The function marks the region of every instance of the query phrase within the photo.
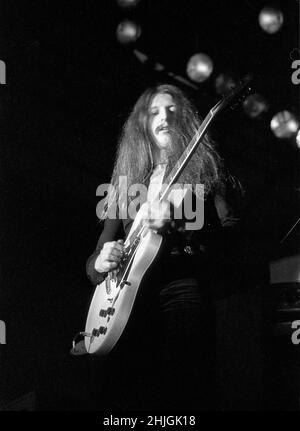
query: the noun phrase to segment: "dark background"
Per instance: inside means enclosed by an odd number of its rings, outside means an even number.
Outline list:
[[[118,137],[123,123],[136,99],[147,86],[159,82],[177,83],[168,77],[139,62],[132,52],[132,46],[123,46],[117,41],[115,33],[118,23],[125,18],[135,19],[141,25],[142,34],[135,47],[166,66],[170,70],[184,77],[187,60],[196,52],[205,52],[214,60],[213,76],[195,91],[183,85],[203,115],[218,99],[214,90],[214,79],[221,72],[232,71],[241,77],[248,72],[254,73],[253,91],[263,94],[270,103],[270,110],[258,120],[250,120],[241,109],[224,113],[217,122],[214,129],[221,151],[232,171],[239,178],[245,189],[245,219],[250,233],[262,240],[267,260],[298,253],[299,227],[282,246],[279,242],[295,222],[299,214],[299,152],[294,139],[280,140],[274,137],[269,126],[272,115],[286,108],[299,116],[299,86],[293,85],[290,53],[298,46],[299,3],[294,0],[277,1],[284,14],[284,25],[278,33],[271,35],[263,32],[258,23],[258,14],[266,2],[255,0],[190,0],[185,2],[169,0],[142,0],[136,9],[122,10],[114,0],[90,0],[78,3],[70,1],[29,1],[2,2],[0,57],[7,65],[7,84],[0,87],[0,161],[1,207],[0,317],[7,324],[7,344],[1,347],[0,395],[4,404],[30,391],[36,391],[38,407],[53,409],[88,405],[91,395],[85,379],[87,367],[84,359],[70,357],[69,352],[73,335],[83,329],[92,289],[85,275],[85,262],[95,245],[101,229],[95,211],[98,200],[95,194],[98,185],[109,180]]]

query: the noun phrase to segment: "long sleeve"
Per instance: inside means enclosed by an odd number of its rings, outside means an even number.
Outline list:
[[[88,277],[93,285],[97,285],[103,281],[105,274],[102,274],[96,271],[94,266],[95,262],[103,247],[104,243],[120,239],[125,234],[122,231],[122,220],[116,219],[106,219],[104,223],[104,227],[102,232],[97,243],[96,248],[94,252],[88,259],[86,265],[86,272]]]
[[[221,195],[215,195],[214,199],[214,203],[220,223],[220,225],[224,228],[233,228],[237,227],[240,219],[236,213],[233,209]]]
[[[213,275],[214,282],[217,295],[225,295],[241,289],[244,282],[244,237],[242,223],[239,215],[237,211],[226,198],[220,195],[214,195],[214,205],[218,220],[218,226],[215,226],[211,247],[214,262],[213,266],[216,272]]]

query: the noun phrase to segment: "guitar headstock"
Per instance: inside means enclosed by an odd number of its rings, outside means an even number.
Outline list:
[[[244,77],[239,83],[238,85],[231,90],[213,107],[211,111],[213,115],[214,115],[229,105],[231,109],[235,109],[247,96],[252,91],[250,84],[253,78],[253,76],[249,74]]]

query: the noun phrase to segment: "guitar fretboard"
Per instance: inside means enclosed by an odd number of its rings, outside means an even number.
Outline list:
[[[182,172],[193,155],[197,147],[200,143],[209,125],[213,118],[213,114],[211,110],[197,130],[191,141],[182,154],[170,173],[167,179],[161,194],[160,201],[166,198],[170,188],[177,180],[180,176]]]

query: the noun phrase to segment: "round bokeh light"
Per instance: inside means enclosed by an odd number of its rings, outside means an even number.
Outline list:
[[[141,29],[139,25],[138,25],[134,22],[129,20],[125,20],[120,23],[117,28],[116,33],[117,38],[120,43],[126,44],[135,42],[140,36],[141,34]]]
[[[262,29],[266,32],[270,34],[273,34],[279,31],[282,26],[284,20],[283,13],[277,8],[269,6],[265,6],[261,11],[259,15],[259,23]]]
[[[294,136],[297,132],[299,128],[299,122],[294,114],[286,110],[278,113],[272,118],[270,125],[271,129],[276,137],[281,138],[290,138]]]
[[[213,63],[209,56],[205,54],[201,53],[200,53],[193,55],[188,62],[186,71],[189,78],[193,81],[200,83],[208,79],[210,76],[213,70]]]
[[[215,89],[217,94],[222,95],[227,93],[237,86],[237,78],[232,75],[233,74],[226,73],[222,73],[217,76],[217,77],[215,81]]]
[[[255,93],[248,96],[243,103],[243,107],[246,114],[251,118],[256,118],[260,116],[265,112],[267,112],[269,108],[268,104],[264,97],[259,94]]]
[[[120,7],[127,8],[135,7],[139,2],[141,0],[117,0],[117,2]]]

